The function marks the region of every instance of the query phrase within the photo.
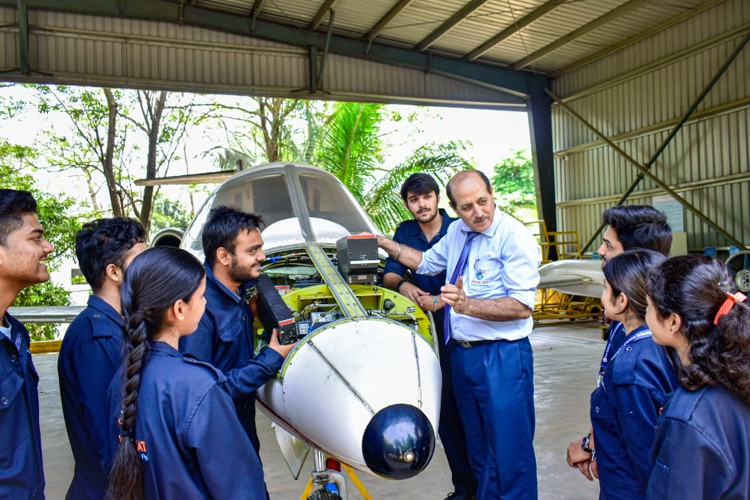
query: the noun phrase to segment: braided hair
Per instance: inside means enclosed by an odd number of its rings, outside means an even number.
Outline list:
[[[122,371],[124,381],[120,423],[121,427],[120,442],[115,455],[109,478],[108,497],[116,499],[139,499],[144,497],[142,464],[134,442],[136,422],[138,411],[138,394],[143,370],[148,360],[150,346],[146,341],[154,338],[162,328],[166,312],[177,300],[189,301],[205,276],[205,269],[197,259],[186,251],[171,247],[158,247],[148,249],[133,260],[127,268],[121,291],[121,296],[127,342]]]
[[[718,311],[727,298],[727,293],[732,291],[733,283],[725,265],[716,259],[700,255],[688,255],[667,259],[653,271],[648,280],[648,294],[656,309],[657,316],[663,319],[675,312],[682,320],[682,332],[688,343],[688,356],[691,363],[687,366],[678,365],[678,376],[683,386],[689,390],[696,390],[705,386],[720,385],[750,404],[750,307],[743,303],[736,304],[714,324],[714,320]]]

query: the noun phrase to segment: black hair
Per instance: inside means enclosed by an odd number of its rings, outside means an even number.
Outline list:
[[[94,291],[99,290],[103,283],[107,266],[111,263],[123,269],[126,254],[134,245],[146,242],[146,233],[140,222],[131,218],[115,217],[94,220],[84,224],[76,236],[76,245],[75,249],[80,268],[88,283]]]
[[[453,198],[452,191],[452,185],[455,179],[459,176],[464,176],[468,173],[474,173],[479,176],[484,183],[488,192],[491,196],[493,192],[490,180],[482,171],[470,169],[471,170],[465,170],[457,174],[450,180],[446,186],[446,193],[452,206],[455,207],[456,205],[455,199]]]
[[[624,250],[635,248],[643,248],[656,251],[668,257],[672,241],[672,230],[667,221],[666,215],[652,206],[644,205],[618,205],[605,210],[602,215],[602,223],[611,227],[615,230]]]
[[[37,204],[32,194],[28,191],[8,189],[0,189],[0,245],[6,246],[7,238],[9,234],[23,226],[23,216],[27,214],[35,214],[37,210]]]
[[[675,312],[682,320],[682,331],[688,343],[689,366],[678,366],[678,376],[685,389],[694,390],[706,386],[720,385],[750,404],[750,308],[744,303],[737,303],[714,324],[715,317],[734,286],[726,266],[721,261],[702,255],[689,255],[670,258],[654,269],[648,279],[648,295],[652,300],[658,316],[663,319]]]
[[[219,206],[212,208],[203,229],[202,238],[203,250],[207,261],[211,266],[215,263],[217,249],[222,247],[230,252],[234,252],[236,237],[243,231],[250,231],[261,228],[263,224],[263,218],[259,215],[244,212],[228,206]]]
[[[416,173],[409,176],[403,183],[401,187],[400,194],[403,200],[406,201],[410,192],[415,195],[423,195],[434,191],[437,197],[440,193],[440,189],[436,180],[430,175],[422,173]]]
[[[147,341],[153,339],[161,330],[166,311],[179,300],[189,302],[205,276],[205,268],[196,258],[186,251],[172,247],[155,247],[145,251],[133,259],[126,272],[121,294],[127,341],[127,349],[122,371],[124,384],[122,405],[120,442],[115,455],[109,478],[108,498],[125,499],[144,498],[143,481],[143,467],[134,442],[141,374],[148,358],[149,348]]]
[[[647,301],[646,284],[648,271],[662,262],[665,258],[661,253],[645,249],[635,249],[626,251],[608,261],[603,269],[604,275],[612,290],[613,297],[623,293],[628,299],[629,307],[638,315],[641,320],[645,320]]]

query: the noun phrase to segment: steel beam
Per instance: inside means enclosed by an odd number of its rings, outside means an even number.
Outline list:
[[[325,0],[324,4],[320,8],[315,15],[313,19],[308,26],[308,29],[312,30],[316,30],[320,24],[327,13],[334,7],[338,0]]]
[[[367,34],[365,38],[369,41],[374,40],[387,25],[403,10],[415,0],[399,0],[373,27]]]
[[[265,0],[255,0],[254,4],[251,11],[251,31],[254,31],[257,18],[259,14],[263,7]]]
[[[525,67],[596,29],[625,14],[641,7],[650,0],[631,0],[626,3],[603,15],[591,22],[558,39],[552,43],[523,58],[512,65],[512,69],[517,70],[521,69]]]
[[[550,0],[545,3],[522,18],[515,22],[493,37],[482,44],[464,57],[467,60],[472,61],[478,58],[514,34],[545,15],[552,10],[560,5],[564,4],[567,0]]]
[[[563,101],[550,90],[546,90],[547,94],[568,112],[603,140],[611,147],[640,171],[639,178],[645,175],[698,217],[716,230],[728,240],[745,249],[745,245],[709,218],[660,179],[650,172],[650,170],[633,158],[608,138],[595,127]],[[605,225],[601,225],[592,237],[581,250],[583,254],[598,236]],[[622,198],[618,206],[625,200]]]
[[[551,118],[551,102],[549,98],[545,96],[534,96],[529,99],[529,112],[528,112],[536,190],[538,211],[539,217],[545,221],[548,231],[553,232],[557,230],[556,219],[555,185]],[[553,259],[557,256],[549,256]]]
[[[330,53],[425,71],[502,90],[514,95],[526,96],[541,93],[549,81],[546,77],[526,71],[517,71],[490,65],[459,60],[439,55],[421,53],[408,49],[376,43],[369,43],[365,40],[333,35],[330,41]],[[185,4],[183,11],[183,24],[228,32],[282,43],[307,49],[314,45],[320,50],[325,48],[326,34],[294,26],[257,19],[255,30],[251,32],[247,17],[202,8]],[[87,0],[25,0],[25,5],[32,9],[77,13],[84,15],[119,17],[171,23],[177,23],[179,19],[179,5],[163,0],[101,0],[94,2]],[[0,0],[0,6],[16,6],[16,0]]]
[[[421,41],[414,47],[414,50],[421,52],[428,48],[449,31],[477,10],[489,0],[472,0]]]
[[[556,78],[588,64],[594,62],[634,44],[679,23],[685,20],[695,16],[726,1],[727,0],[709,0],[691,9],[684,12],[637,34],[602,50],[594,54],[573,62],[562,68],[551,73],[552,78]]]

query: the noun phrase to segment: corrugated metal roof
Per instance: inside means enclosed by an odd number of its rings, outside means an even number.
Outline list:
[[[582,29],[599,18],[626,4],[635,6],[625,13],[528,64],[527,69],[547,73],[554,72],[570,64],[584,59],[700,4],[708,0],[567,0],[484,53],[477,60],[481,62],[512,64],[554,43],[578,29]],[[488,0],[442,35],[427,49],[458,58],[465,56],[494,36],[517,23],[551,0]],[[382,43],[389,43],[402,47],[414,47],[455,15],[468,4],[468,0],[413,0],[379,32],[377,40]],[[331,7],[335,12],[334,31],[339,34],[361,40],[400,0],[336,0]],[[258,18],[307,29],[319,10],[327,3],[323,0],[265,0],[258,14]],[[243,16],[251,16],[256,0],[192,0],[191,5]],[[326,31],[329,18],[326,13],[316,30]]]

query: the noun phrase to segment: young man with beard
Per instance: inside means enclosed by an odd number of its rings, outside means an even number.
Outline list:
[[[212,208],[203,230],[202,241],[206,262],[206,310],[194,334],[180,338],[180,351],[212,365],[224,373],[241,423],[257,452],[260,447],[255,425],[255,391],[275,375],[294,345],[280,345],[274,331],[268,347],[255,358],[254,347],[253,315],[244,296],[248,284],[260,276],[262,262],[265,258],[262,249],[263,242],[260,231],[262,216],[247,213],[225,206]]]
[[[523,224],[496,209],[490,181],[481,171],[470,170],[457,173],[447,185],[447,195],[460,220],[450,226],[444,238],[424,253],[378,235],[378,244],[400,263],[422,274],[434,275],[447,271],[449,279],[441,289],[442,299],[450,309],[445,312],[445,335],[450,356],[454,392],[465,432],[471,468],[478,483],[477,498],[484,499],[498,498],[532,500],[537,498],[536,464],[533,443],[535,420],[533,393],[533,354],[528,338],[533,326],[531,314],[535,304],[541,253],[535,238]]]
[[[29,286],[48,281],[50,277],[47,267],[47,258],[54,248],[44,237],[44,231],[36,215],[37,203],[29,192],[6,189],[0,189],[0,320],[0,459],[0,498],[44,498],[45,482],[43,468],[39,412],[38,385],[39,379],[31,358],[29,333],[23,325],[6,311],[22,290]]]
[[[448,348],[443,341],[444,303],[441,297],[440,287],[447,281],[445,271],[433,276],[411,272],[390,256],[385,264],[384,285],[411,299],[424,311],[432,313],[437,336],[434,340],[439,344],[440,362],[443,380],[442,389],[439,434],[445,450],[455,491],[445,499],[460,500],[474,498],[477,485],[471,473],[463,427],[460,420],[453,390]],[[425,252],[443,238],[454,219],[448,216],[444,209],[438,209],[440,188],[437,182],[427,174],[418,173],[412,175],[403,182],[400,193],[406,207],[415,219],[402,222],[395,231],[393,241]],[[411,281],[404,278],[409,273]]]
[[[672,241],[672,231],[665,214],[651,206],[645,205],[619,205],[606,209],[602,214],[602,223],[607,226],[602,239],[602,243],[597,252],[601,259],[603,269],[609,260],[628,250],[640,248],[656,251],[668,257]],[[591,427],[589,431],[584,437],[570,443],[566,455],[567,462],[570,467],[577,468],[590,481],[599,476],[596,461],[592,459],[595,448],[595,438]],[[624,330],[620,322],[611,322],[605,335],[607,342],[600,366],[599,375],[603,376],[606,368],[613,355],[618,352],[625,339]]]
[[[147,248],[145,230],[138,220],[122,217],[93,220],[85,224],[76,236],[76,253],[80,268],[92,290],[86,309],[71,323],[64,336],[58,359],[58,370],[62,408],[68,435],[75,462],[74,476],[66,496],[69,499],[103,499],[106,492],[106,480],[109,473],[109,409],[106,401],[109,385],[121,364],[124,344],[124,321],[121,311],[120,289],[125,271],[132,260]]]

